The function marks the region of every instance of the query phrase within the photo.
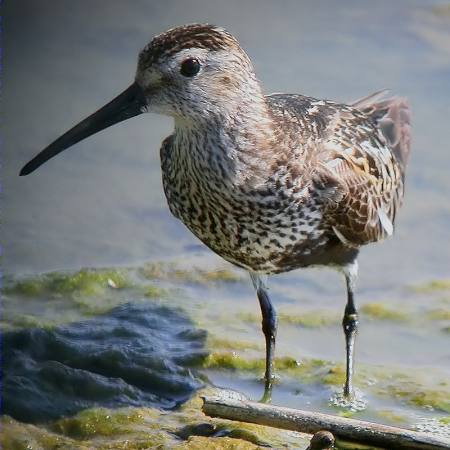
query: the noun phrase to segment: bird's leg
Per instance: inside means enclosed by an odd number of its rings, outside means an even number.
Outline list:
[[[272,384],[274,373],[274,366],[273,362],[277,329],[277,317],[275,309],[272,304],[269,297],[267,288],[261,276],[253,273],[251,273],[251,277],[256,290],[262,313],[262,330],[264,334],[266,343],[265,386],[265,390],[262,399],[263,402],[268,402],[271,400]]]
[[[357,261],[355,260],[353,263],[344,268],[347,290],[347,302],[342,323],[345,335],[346,343],[346,379],[344,387],[344,397],[350,399],[353,395],[353,383],[354,361],[354,349],[355,339],[358,327],[358,316],[354,301],[354,292],[358,269]]]
[[[276,312],[271,302],[266,289],[262,288],[257,290],[258,301],[259,299],[262,315],[262,330],[264,334],[266,343],[266,356],[265,379],[265,392],[262,400],[266,402],[271,400],[272,383],[274,374],[274,366],[273,362],[274,358],[275,344],[277,328],[277,319]]]

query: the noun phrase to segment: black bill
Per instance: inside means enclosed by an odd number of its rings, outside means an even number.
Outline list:
[[[27,175],[35,170],[47,161],[61,152],[82,140],[100,131],[117,123],[141,114],[146,103],[145,97],[141,88],[135,82],[132,85],[110,102],[72,128],[48,146],[23,167],[20,172],[20,176]]]

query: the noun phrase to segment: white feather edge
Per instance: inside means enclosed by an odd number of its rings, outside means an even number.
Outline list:
[[[384,208],[379,208],[377,211],[380,222],[382,226],[388,235],[391,236],[393,233],[394,229],[393,224],[389,217],[387,215]]]

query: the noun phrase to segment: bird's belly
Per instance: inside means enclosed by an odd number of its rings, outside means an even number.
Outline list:
[[[216,253],[225,259],[249,270],[267,273],[282,272],[307,265],[305,260],[324,248],[328,243],[327,230],[320,209],[311,205],[296,205],[292,203],[275,211],[267,205],[252,203],[250,206],[244,202],[224,202],[223,197],[221,201],[209,202],[204,199],[194,201],[190,199],[182,204],[172,197],[171,210],[198,238]]]

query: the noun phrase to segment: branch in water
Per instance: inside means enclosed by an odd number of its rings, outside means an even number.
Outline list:
[[[363,421],[325,414],[269,405],[253,402],[234,392],[226,391],[218,391],[217,395],[203,397],[204,402],[203,411],[208,416],[263,425],[311,434],[324,430],[331,432],[336,438],[349,441],[391,449],[424,450],[450,450],[450,440],[429,434]]]

